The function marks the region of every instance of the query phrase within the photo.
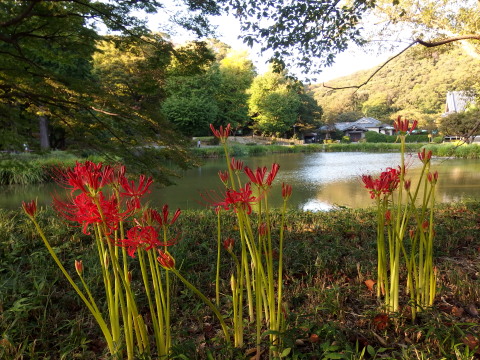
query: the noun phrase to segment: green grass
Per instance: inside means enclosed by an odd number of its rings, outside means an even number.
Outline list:
[[[97,156],[79,157],[69,153],[61,151],[54,151],[44,154],[33,154],[29,153],[11,154],[0,159],[0,185],[4,185],[19,184],[24,185],[33,184],[51,181],[53,172],[55,168],[64,167],[70,167],[75,165],[76,161],[81,161],[90,160],[96,162],[100,162],[104,158]]]
[[[375,240],[375,213],[374,209],[358,210],[348,209],[317,213],[292,211],[288,212],[285,249],[285,301],[287,312],[287,332],[282,335],[285,346],[290,348],[289,359],[335,358],[340,359],[456,359],[455,350],[464,354],[469,351],[463,343],[468,335],[477,336],[480,332],[479,318],[468,314],[469,307],[480,308],[480,265],[478,261],[480,246],[480,202],[469,202],[441,206],[436,212],[436,228],[435,259],[438,270],[439,293],[434,307],[421,314],[415,323],[410,320],[405,294],[402,300],[405,310],[390,317],[386,329],[377,328],[374,318],[383,311],[374,294],[363,284],[365,280],[374,278],[376,253]],[[100,339],[99,331],[84,307],[54,264],[43,245],[24,215],[14,211],[0,211],[0,359],[105,359],[105,344]],[[236,351],[233,356],[216,341],[218,325],[206,308],[179,283],[175,283],[173,294],[173,330],[175,344],[172,359],[207,359],[210,352],[215,359],[243,359],[245,350],[252,345],[253,339],[247,337],[247,348]],[[184,211],[176,224],[182,235],[181,241],[171,249],[183,274],[210,297],[214,297],[216,218],[211,211]],[[73,275],[75,259],[83,259],[86,273],[97,280],[91,285],[95,296],[102,296],[101,276],[95,263],[96,255],[91,240],[78,229],[66,226],[51,210],[42,209],[39,219],[59,256]],[[222,264],[222,293],[229,294],[229,275],[232,269],[229,257],[225,252]],[[237,235],[234,216],[223,217],[224,237]],[[138,272],[135,266],[131,269],[135,279]],[[273,223],[279,223],[278,214],[272,218]]]
[[[480,144],[465,144],[461,145],[451,144],[445,143],[447,144],[430,144],[425,146],[427,150],[431,150],[434,156],[445,157],[451,157],[471,159],[480,159]]]

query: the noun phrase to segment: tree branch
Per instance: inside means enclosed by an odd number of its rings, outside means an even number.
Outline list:
[[[414,41],[405,48],[400,52],[394,56],[389,59],[381,65],[370,75],[366,81],[359,85],[355,85],[342,87],[331,87],[324,84],[323,83],[323,87],[334,90],[350,89],[352,88],[357,89],[355,92],[359,89],[364,86],[381,70],[391,61],[398,57],[411,47],[416,44],[417,44],[418,41]]]
[[[7,27],[16,24],[20,22],[27,17],[30,16],[31,13],[36,4],[40,2],[42,0],[31,0],[30,3],[23,12],[16,17],[9,20],[0,24],[0,27]]]
[[[411,43],[405,48],[397,54],[389,59],[377,68],[368,78],[368,79],[359,85],[346,86],[342,87],[338,87],[328,86],[323,83],[323,87],[333,90],[354,89],[357,91],[362,87],[369,83],[371,79],[391,61],[398,57],[415,44],[419,44],[423,46],[428,48],[435,47],[447,44],[453,42],[465,40],[480,40],[480,35],[472,34],[470,35],[466,35],[448,38],[440,41],[430,42],[419,39],[417,39]]]
[[[430,48],[430,47],[434,47],[444,45],[453,42],[464,40],[480,40],[480,35],[472,34],[470,35],[466,35],[448,38],[443,40],[432,42],[425,41],[420,39],[416,39],[416,42],[423,46]]]

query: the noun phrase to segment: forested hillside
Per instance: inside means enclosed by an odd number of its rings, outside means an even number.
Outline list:
[[[371,116],[384,121],[394,118],[399,114],[418,119],[423,127],[433,127],[434,121],[439,119],[441,113],[445,112],[445,101],[447,91],[461,90],[470,90],[474,92],[479,86],[480,80],[480,60],[465,54],[457,48],[448,52],[431,51],[427,52],[413,48],[390,62],[382,69],[363,87],[350,89],[334,90],[325,87],[321,84],[312,85],[311,89],[317,102],[323,107],[325,116],[323,121],[330,122],[355,120],[362,116]],[[325,83],[329,87],[343,87],[359,85],[365,82],[368,78],[378,67],[366,70]]]

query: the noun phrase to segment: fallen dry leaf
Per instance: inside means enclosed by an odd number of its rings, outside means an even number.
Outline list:
[[[367,286],[368,290],[373,291],[373,288],[376,283],[377,282],[371,279],[367,279],[369,280],[364,281],[365,285]]]
[[[312,343],[316,343],[320,340],[318,335],[316,334],[311,334],[309,338],[309,341]]]
[[[454,306],[451,311],[453,316],[460,317],[464,314],[464,309],[462,307],[458,307]]]
[[[464,344],[468,346],[470,350],[475,351],[475,353],[480,354],[480,342],[478,338],[471,334],[467,334],[462,340]]]
[[[373,318],[372,323],[375,328],[379,330],[383,330],[388,327],[389,323],[390,323],[388,315],[384,314],[378,314]]]

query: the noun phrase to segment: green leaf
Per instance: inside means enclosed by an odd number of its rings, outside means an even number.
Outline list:
[[[280,355],[280,359],[281,358],[285,357],[289,355],[291,351],[291,348],[287,348],[285,349],[284,349]]]

